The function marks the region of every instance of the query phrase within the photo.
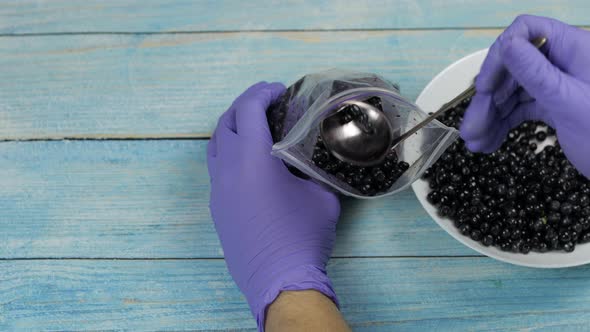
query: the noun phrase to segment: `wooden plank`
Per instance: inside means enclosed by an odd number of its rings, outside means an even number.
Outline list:
[[[512,266],[484,258],[455,258],[451,259],[339,259],[330,261],[328,271],[340,300],[343,314],[355,331],[489,331],[510,330],[585,331],[590,317],[589,267],[553,270],[540,270]],[[243,298],[233,283],[222,260],[105,261],[63,260],[43,261],[0,261],[0,328],[4,331],[63,330],[99,330],[166,331],[245,329],[254,329],[254,322]]]
[[[333,0],[275,1],[270,3],[263,1],[211,1],[169,0],[145,1],[135,0],[122,2],[115,0],[104,1],[98,0],[75,2],[65,0],[55,1],[24,0],[20,1],[4,1],[0,6],[0,34],[83,32],[147,32],[204,31],[302,29],[392,29],[478,27],[496,27],[508,25],[517,14],[526,13],[556,17],[572,24],[590,24],[586,14],[590,9],[590,4],[584,0],[529,0],[513,1],[497,0],[489,1],[467,0],[432,0],[362,1]]]
[[[209,183],[205,155],[207,140],[156,141],[86,141],[8,142],[0,143],[0,212],[0,258],[65,257],[163,258],[168,257],[189,258],[223,257],[208,209]],[[437,226],[420,206],[412,192],[407,192],[394,197],[371,201],[345,200],[334,256],[382,256],[463,255],[476,253],[458,243]]]
[[[298,32],[155,35],[101,35],[22,37],[0,37],[0,139],[41,139],[71,137],[200,137],[209,135],[218,117],[245,88],[259,80],[293,82],[304,74],[336,67],[380,73],[387,78],[401,83],[402,92],[412,100],[434,75],[451,63],[465,55],[491,44],[500,30],[470,31]]]

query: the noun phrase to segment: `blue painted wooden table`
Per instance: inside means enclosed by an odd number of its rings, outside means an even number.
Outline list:
[[[518,12],[552,15],[575,25],[589,25],[589,1],[505,0],[291,1],[58,1],[25,0],[0,2],[0,331],[73,330],[252,330],[255,326],[243,298],[229,277],[207,208],[209,185],[205,161],[205,145],[217,118],[241,91],[258,79],[292,82],[305,73],[336,67],[376,72],[401,84],[403,94],[413,99],[434,75],[456,59],[489,45]],[[420,207],[411,191],[395,197],[370,202],[345,199],[336,247],[328,269],[341,300],[343,314],[355,330],[449,330],[587,330],[590,317],[590,267],[555,270],[538,270],[507,265],[481,256],[456,242],[439,228]]]

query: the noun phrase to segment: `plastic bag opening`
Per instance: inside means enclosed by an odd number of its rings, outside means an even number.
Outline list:
[[[340,161],[326,149],[320,137],[320,127],[321,121],[343,107],[347,101],[356,100],[370,103],[380,110],[389,119],[398,135],[408,130],[428,116],[413,103],[403,98],[399,93],[398,86],[374,74],[361,73],[339,70],[331,70],[305,76],[287,89],[284,95],[270,107],[267,114],[274,142],[272,153],[286,162],[294,174],[305,177],[326,185],[339,193],[359,198],[375,198],[394,194],[405,189],[421,176],[424,171],[439,158],[444,151],[458,136],[458,131],[435,120],[398,146],[394,155],[390,155],[382,162],[372,167],[360,167]]]

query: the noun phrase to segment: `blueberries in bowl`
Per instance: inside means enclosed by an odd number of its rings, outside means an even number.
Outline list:
[[[468,151],[461,139],[455,142],[423,176],[431,188],[426,200],[438,208],[438,214],[451,220],[460,233],[486,246],[494,246],[504,251],[526,254],[532,251],[542,253],[550,251],[573,252],[577,244],[590,242],[590,181],[576,171],[564,155],[555,136],[555,130],[540,122],[526,122],[511,131],[501,148],[492,154],[479,154]],[[447,125],[458,129],[469,100],[437,119]],[[554,145],[547,145],[548,141],[556,141]]]

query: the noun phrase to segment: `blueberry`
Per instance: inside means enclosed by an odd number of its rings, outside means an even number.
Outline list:
[[[451,182],[455,184],[460,184],[463,180],[464,179],[460,176],[462,175],[456,174],[452,174],[451,177]]]
[[[490,233],[495,236],[499,235],[501,231],[500,225],[498,224],[494,224],[490,229]]]
[[[440,202],[441,195],[439,191],[435,190],[432,190],[427,196],[427,200],[432,204],[436,204]]]
[[[571,241],[572,237],[570,232],[566,230],[561,230],[559,236],[559,240],[562,242],[567,242]]]
[[[467,235],[470,234],[471,228],[468,224],[464,224],[466,225],[461,226],[461,228],[459,228],[459,230],[463,235]]]
[[[361,183],[365,185],[369,185],[373,183],[373,179],[372,176],[368,175],[367,175],[363,176],[363,177],[361,181]]]
[[[382,182],[386,180],[386,177],[384,173],[380,171],[381,172],[376,173],[374,176],[374,180],[378,182]]]
[[[523,254],[527,254],[531,251],[531,247],[530,245],[525,243],[520,246],[520,252]]]
[[[487,233],[490,228],[490,224],[486,222],[484,222],[480,224],[479,228],[482,233]],[[580,226],[581,228],[581,225]]]
[[[363,179],[363,178],[362,174],[358,174],[357,172],[352,178],[352,180],[353,184],[358,185],[360,185]]]
[[[483,245],[488,246],[493,245],[494,241],[494,237],[491,235],[487,235],[483,237],[482,242]]]
[[[395,182],[394,180],[390,179],[389,179],[385,181],[383,187],[386,188],[391,188]]]
[[[539,243],[539,244],[536,249],[540,252],[543,253],[548,251],[548,247],[546,243],[543,242]]]
[[[500,245],[500,249],[503,251],[510,251],[512,248],[512,243],[508,241],[504,242],[503,241]]]
[[[561,205],[559,201],[554,200],[550,202],[549,208],[553,211],[560,211],[560,209]]]
[[[554,199],[559,201],[562,202],[564,201],[566,197],[566,193],[562,190],[557,190],[559,191],[554,192]]]
[[[581,243],[585,243],[590,242],[590,233],[588,232],[585,233],[581,236],[579,237],[578,242]]]
[[[475,241],[479,241],[481,239],[482,235],[481,231],[479,230],[473,230],[470,235],[473,240]]]
[[[398,158],[396,153],[395,152],[391,152],[386,155],[386,160],[388,160],[394,163],[396,163],[398,162]]]
[[[514,207],[507,207],[505,211],[506,216],[510,217],[510,218],[519,216],[518,215],[518,212],[516,208]]]
[[[514,228],[518,226],[518,221],[515,217],[511,217],[511,218],[506,219],[506,225],[511,228]]]
[[[575,243],[571,242],[568,242],[563,245],[563,249],[567,252],[571,252],[574,251],[575,247]]]
[[[454,186],[452,185],[446,185],[448,186],[444,186],[441,190],[441,194],[446,195],[444,196],[454,197],[456,194],[456,190]]]
[[[572,219],[568,216],[563,216],[560,222],[560,226],[563,227],[568,227],[572,225]]]
[[[530,204],[533,204],[537,202],[537,195],[534,193],[528,193],[526,197],[526,202]]]
[[[547,133],[543,131],[540,131],[536,133],[536,139],[541,142],[545,140],[547,137]]]
[[[535,143],[530,143],[529,148],[532,151],[536,151],[537,149],[537,144]]]
[[[512,245],[510,249],[512,252],[516,253],[520,252],[521,247],[522,243],[523,242],[515,241],[517,242],[513,242]]]
[[[543,220],[537,220],[532,226],[532,228],[536,231],[541,231],[545,229],[545,222],[544,224]]]
[[[363,185],[362,184],[361,191],[364,194],[368,194],[372,191],[372,187],[371,184],[367,183]]]
[[[517,192],[515,188],[508,188],[507,192],[506,193],[506,198],[510,200],[512,200],[516,198],[518,193]]]
[[[563,216],[567,216],[571,214],[573,209],[573,207],[571,203],[567,202],[563,204],[562,204],[560,208],[560,211]]]
[[[557,224],[561,219],[561,214],[557,212],[551,212],[547,218],[547,221],[552,224]]]
[[[507,186],[503,184],[500,184],[496,186],[496,192],[498,196],[505,196],[507,192]],[[493,187],[493,184],[492,185]]]
[[[520,239],[522,236],[522,231],[518,230],[520,229],[517,229],[513,230],[511,235],[510,238],[514,240]]]

